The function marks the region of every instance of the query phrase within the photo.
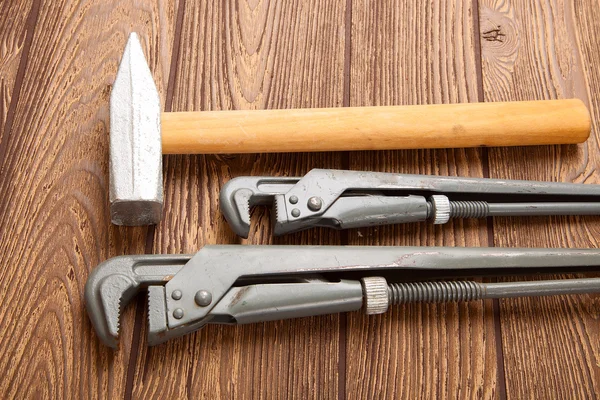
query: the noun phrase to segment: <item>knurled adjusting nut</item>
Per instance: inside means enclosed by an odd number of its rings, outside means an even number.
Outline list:
[[[441,195],[432,195],[429,199],[433,207],[433,224],[444,224],[448,222],[450,218],[450,202],[447,196]]]
[[[365,301],[364,303],[365,307],[365,314],[370,315],[381,314],[386,312],[389,306],[388,285],[386,279],[382,277],[366,277],[361,279],[362,288]]]

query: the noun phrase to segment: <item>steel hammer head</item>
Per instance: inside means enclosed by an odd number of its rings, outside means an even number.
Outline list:
[[[137,35],[132,32],[126,46],[111,93],[110,104],[110,206],[112,223],[119,225],[139,225],[156,224],[161,219],[163,199],[162,178],[162,151],[160,117],[160,99]]]

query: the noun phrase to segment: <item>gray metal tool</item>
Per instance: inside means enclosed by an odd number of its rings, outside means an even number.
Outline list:
[[[144,255],[115,257],[101,264],[89,276],[85,289],[85,300],[88,313],[99,337],[108,346],[117,347],[120,312],[138,291],[146,287],[148,291],[148,343],[154,345],[198,329],[207,324],[241,324],[350,311],[364,308],[367,314],[385,313],[389,305],[410,302],[434,302],[463,301],[493,298],[586,293],[600,293],[600,278],[587,278],[498,283],[481,283],[474,281],[408,281],[409,276],[450,277],[490,274],[577,271],[583,269],[600,271],[600,249],[508,249],[486,248],[313,246],[247,246],[221,245],[206,246],[193,256]],[[395,274],[394,283],[386,283],[390,276]]]
[[[220,196],[220,203],[223,214],[235,233],[243,237],[248,237],[250,226],[250,207],[258,205],[271,205],[275,236],[315,227],[326,227],[341,229],[403,223],[429,220],[436,224],[446,223],[450,218],[479,218],[493,216],[600,215],[600,185],[545,182],[399,174],[321,169],[313,169],[303,177],[236,177],[223,186]]]

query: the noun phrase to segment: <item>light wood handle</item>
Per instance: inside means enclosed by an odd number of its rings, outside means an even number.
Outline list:
[[[566,100],[402,106],[303,109],[177,112],[162,114],[162,136],[163,154],[176,154],[297,152],[471,147],[488,146],[513,146],[581,143],[589,137],[591,123],[589,113],[583,102],[577,99]]]

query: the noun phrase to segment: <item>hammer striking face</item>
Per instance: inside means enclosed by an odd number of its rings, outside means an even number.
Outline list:
[[[112,223],[120,225],[140,225],[155,224],[161,219],[163,199],[162,184],[162,158],[159,96],[136,33],[132,33],[126,46],[111,93],[110,104],[110,206]]]

